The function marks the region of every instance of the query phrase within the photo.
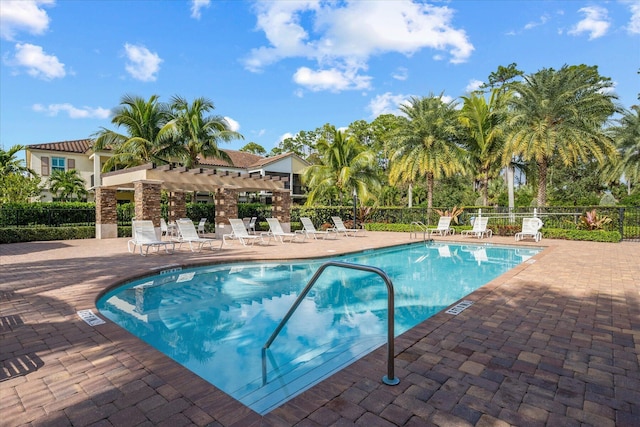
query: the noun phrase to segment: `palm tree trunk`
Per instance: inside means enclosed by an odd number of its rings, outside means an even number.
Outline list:
[[[428,201],[427,206],[428,209],[431,209],[433,204],[432,199],[433,201],[433,189],[434,185],[433,180],[433,174],[431,173],[427,173],[427,197]]]
[[[413,188],[412,183],[409,183],[408,192],[408,207],[411,208],[412,208],[412,190]]]
[[[546,194],[547,178],[547,174],[548,162],[546,158],[539,162],[538,161],[539,174],[538,191],[537,198],[538,206],[543,208],[546,204]]]
[[[488,184],[489,180],[488,175],[488,170],[484,173],[482,185],[483,189],[482,188],[483,198],[483,204],[484,206],[488,206]]]

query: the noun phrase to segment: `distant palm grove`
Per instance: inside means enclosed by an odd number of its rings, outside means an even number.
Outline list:
[[[620,204],[640,206],[640,106],[625,108],[618,104],[612,79],[600,75],[596,66],[577,65],[543,69],[528,75],[511,64],[498,68],[478,90],[452,101],[440,93],[410,98],[400,108],[400,114],[383,114],[370,122],[359,120],[340,130],[328,122],[314,130],[301,130],[293,137],[284,140],[267,155],[294,152],[312,164],[302,172],[303,182],[308,191],[307,205],[345,205],[356,196],[360,206],[528,206]],[[233,131],[223,117],[208,115],[214,108],[213,101],[200,97],[191,102],[176,95],[167,104],[154,95],[147,99],[125,95],[111,119],[117,130],[102,128],[94,134],[94,151],[109,148],[114,154],[105,166],[105,171],[153,162],[157,164],[178,163],[188,167],[197,167],[200,156],[227,159],[220,143],[244,138]],[[0,150],[0,203],[24,196],[25,190],[7,195],[18,180],[30,180],[29,172],[15,160],[16,146],[8,151]],[[55,186],[66,199],[83,194],[73,176],[55,176]],[[250,141],[242,150],[265,155],[264,147]]]

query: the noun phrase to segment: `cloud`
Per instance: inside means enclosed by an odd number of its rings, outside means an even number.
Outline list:
[[[94,108],[85,106],[81,108],[77,108],[67,102],[62,104],[49,104],[48,106],[44,106],[41,104],[34,104],[32,107],[33,111],[45,113],[49,116],[56,116],[61,112],[66,112],[69,118],[74,119],[92,118],[103,119],[109,118],[111,114],[111,110],[100,107]]]
[[[191,17],[196,19],[200,19],[201,15],[201,9],[210,7],[210,0],[191,0]]]
[[[403,81],[408,79],[408,69],[404,67],[398,67],[394,73],[392,73],[392,77],[395,79]]]
[[[399,106],[408,101],[411,97],[411,95],[393,94],[389,92],[383,93],[385,94],[375,96],[370,102],[367,109],[371,111],[373,119],[383,114],[400,114]]]
[[[251,50],[244,62],[246,69],[257,73],[271,64],[287,58],[303,58],[316,63],[316,67],[308,66],[297,69],[295,80],[316,90],[358,90],[370,87],[370,77],[359,73],[367,68],[367,61],[373,56],[393,52],[410,56],[425,48],[447,53],[450,63],[466,62],[474,49],[465,32],[452,26],[453,10],[445,6],[438,7],[406,0],[366,2],[361,1],[333,2],[306,1],[302,2],[257,2],[254,7],[257,17],[257,29],[264,32],[269,44]]]
[[[473,92],[479,89],[483,84],[483,82],[475,79],[471,79],[473,80],[470,80],[465,89],[466,92],[469,93]]]
[[[280,137],[278,141],[278,145],[279,144],[285,140],[289,138],[293,138],[298,134],[293,134],[289,132],[287,132],[280,136]]]
[[[236,132],[239,131],[240,127],[240,125],[237,121],[232,119],[233,118],[227,117],[225,115],[224,119],[227,123],[229,125],[229,129]]]
[[[60,62],[56,56],[46,54],[41,46],[34,45],[26,43],[22,44],[18,43],[15,47],[16,51],[14,58],[10,60],[6,61],[9,65],[26,68],[29,75],[45,80],[50,80],[64,77],[66,73],[64,64]]]
[[[371,77],[358,74],[359,69],[357,66],[342,70],[335,68],[315,71],[305,67],[300,68],[294,73],[293,80],[299,85],[304,86],[313,91],[317,91],[328,90],[336,92],[351,89],[368,89],[370,86]]]
[[[585,15],[585,18],[579,22],[569,30],[568,34],[578,36],[584,33],[589,33],[589,40],[591,40],[604,36],[607,32],[610,26],[610,23],[607,9],[597,6],[590,6],[579,9],[579,11]]]
[[[545,14],[540,17],[539,21],[533,21],[528,23],[524,26],[524,30],[529,30],[534,28],[538,26],[544,25],[548,20],[549,16]]]
[[[157,78],[157,73],[159,72],[160,64],[163,60],[155,53],[150,52],[147,48],[141,45],[132,45],[127,42],[124,46],[128,62],[125,66],[126,71],[134,78],[143,81],[155,81]]]
[[[640,3],[635,0],[626,0],[622,2],[628,5],[631,13],[631,17],[629,23],[626,27],[628,34],[640,34]]]
[[[25,31],[31,34],[36,35],[43,34],[48,28],[50,20],[46,12],[40,6],[47,6],[56,3],[52,0],[2,0],[0,10],[0,37],[7,40],[14,40],[15,35],[20,31]]]
[[[451,103],[455,101],[455,98],[451,96],[447,95],[443,95],[439,98],[441,99],[443,103],[447,104]],[[459,103],[455,105],[456,109],[459,109],[461,105]]]

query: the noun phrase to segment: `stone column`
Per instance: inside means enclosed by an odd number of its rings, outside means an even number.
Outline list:
[[[285,232],[289,232],[291,228],[291,223],[290,225],[291,218],[290,214],[291,210],[291,195],[289,191],[274,191],[272,201],[273,199],[273,217],[278,219],[282,226]]]
[[[238,196],[238,191],[234,189],[217,188],[214,194],[215,213],[216,235],[218,238],[222,238],[222,234],[230,233],[231,231],[230,224],[228,220],[230,218],[238,218],[238,208],[237,204]]]
[[[95,189],[96,205],[96,228],[95,235],[96,239],[118,238],[117,228],[116,189],[99,187]]]
[[[161,208],[161,181],[143,180],[134,182],[134,188],[135,192],[134,196],[135,206],[135,219],[140,220],[151,220],[156,228],[160,228]]]
[[[169,194],[168,203],[169,203],[168,210],[168,217],[169,221],[174,221],[181,218],[186,218],[187,214],[186,207],[186,193],[182,192],[173,192]]]

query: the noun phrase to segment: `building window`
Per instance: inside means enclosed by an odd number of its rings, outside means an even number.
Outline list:
[[[65,165],[65,158],[59,157],[52,157],[51,160],[51,170],[54,171],[58,170],[63,172],[66,170]]]

